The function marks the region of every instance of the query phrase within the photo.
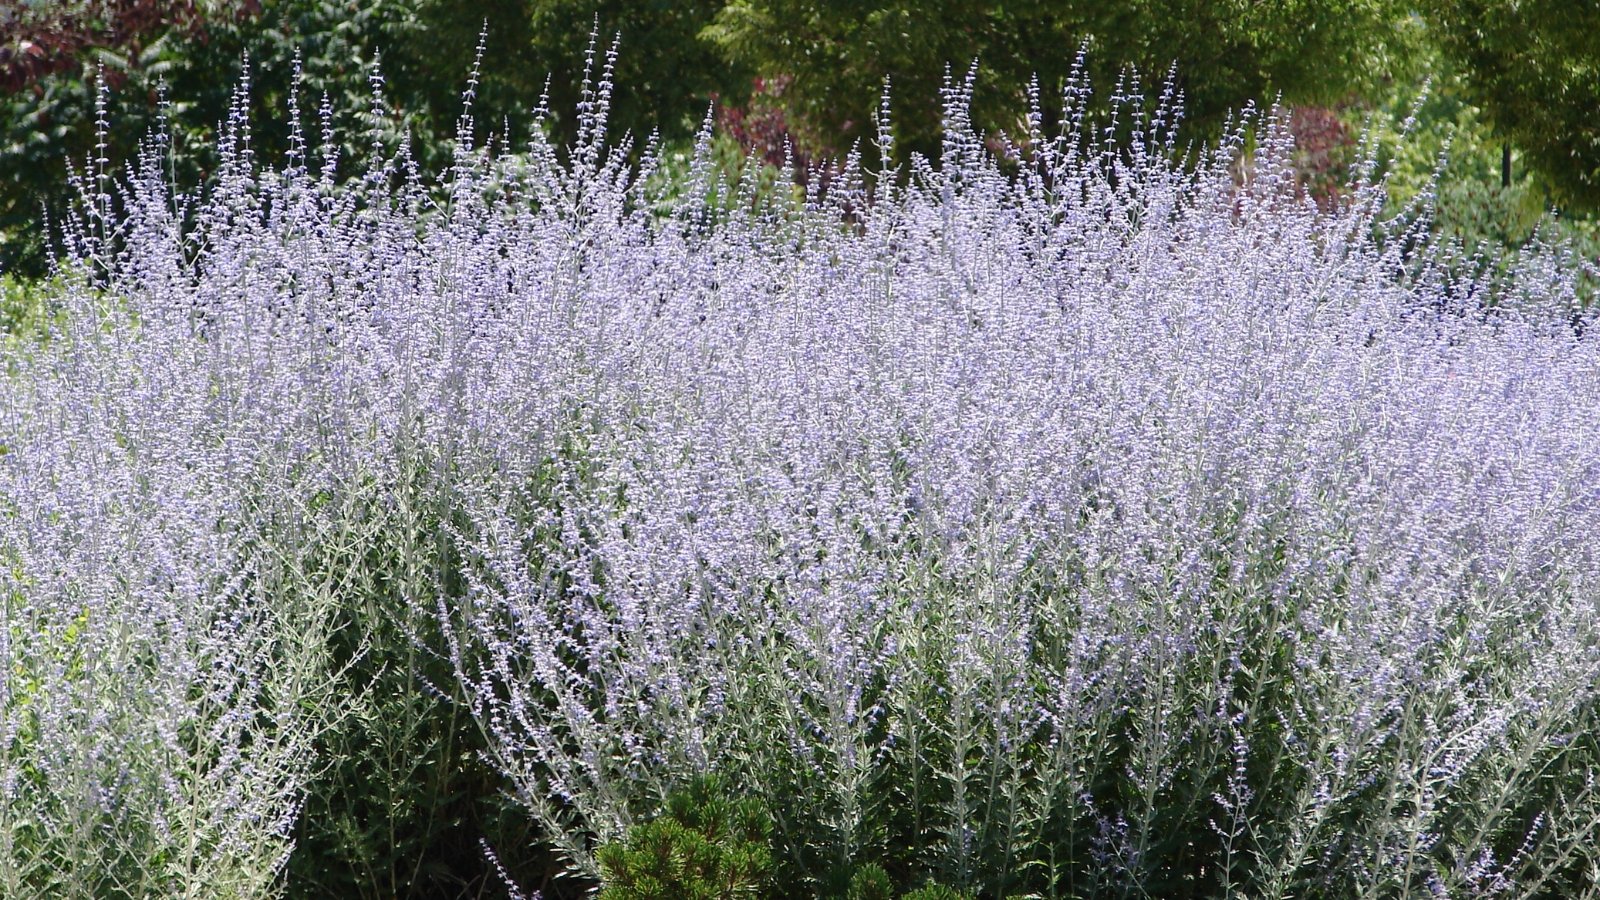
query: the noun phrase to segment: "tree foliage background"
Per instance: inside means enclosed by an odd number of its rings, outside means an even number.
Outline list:
[[[1170,70],[1185,98],[1187,123],[1200,134],[1214,134],[1227,114],[1249,100],[1270,100],[1279,92],[1290,102],[1331,102],[1372,83],[1396,9],[1390,0],[1333,0],[1265,4],[1233,0],[1135,0],[1119,3],[1031,0],[1006,3],[876,3],[867,8],[839,0],[738,0],[725,5],[705,33],[731,58],[750,59],[759,70],[792,75],[790,110],[810,138],[842,144],[870,134],[873,106],[885,76],[893,79],[896,123],[901,141],[926,152],[940,136],[940,78],[946,63],[963,71],[972,60],[981,67],[976,102],[979,125],[1014,131],[1027,106],[1022,90],[1036,76],[1047,96],[1057,95],[1084,45],[1095,82],[1109,85],[1127,66],[1139,69],[1156,88]]]
[[[974,121],[992,134],[1016,137],[1024,128],[1029,80],[1038,79],[1047,129],[1081,49],[1093,83],[1109,87],[1134,68],[1152,99],[1169,72],[1184,95],[1186,132],[1197,141],[1215,138],[1230,112],[1251,101],[1371,112],[1428,81],[1448,86],[1485,146],[1452,146],[1457,157],[1509,146],[1540,199],[1583,214],[1600,203],[1600,7],[1552,0],[1119,0],[1013,0],[1005,3],[809,0],[312,0],[21,0],[0,6],[0,251],[0,269],[36,277],[46,269],[49,228],[40,226],[67,204],[66,161],[127,158],[164,115],[172,174],[190,184],[206,177],[212,138],[248,62],[255,142],[260,153],[282,152],[288,133],[284,112],[298,66],[301,108],[308,120],[326,114],[352,160],[368,145],[376,123],[391,142],[406,137],[425,168],[444,165],[482,34],[483,61],[473,100],[479,139],[505,137],[514,148],[532,126],[541,97],[549,102],[545,126],[570,140],[586,67],[597,73],[618,38],[612,127],[674,143],[690,141],[713,101],[735,114],[719,116],[724,125],[741,122],[754,85],[767,86],[757,101],[764,130],[796,141],[805,159],[843,153],[875,133],[874,116],[885,81],[892,83],[894,129],[901,154],[933,151],[940,135],[940,91],[948,66],[959,77],[977,63]],[[373,73],[381,70],[386,122],[371,121]],[[96,118],[106,122],[106,147],[97,149]],[[95,108],[100,83],[107,86],[104,111]],[[770,158],[772,147],[746,147]]]
[[[1554,197],[1576,208],[1592,210],[1600,206],[1600,5],[1559,0],[1438,0],[1427,10],[1430,29],[1460,79],[1465,99],[1483,112],[1501,138],[1522,151],[1528,163],[1549,186]]]

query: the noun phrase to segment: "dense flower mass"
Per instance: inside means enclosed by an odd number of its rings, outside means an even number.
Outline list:
[[[442,185],[425,185],[402,152],[346,184],[307,141],[278,169],[256,164],[244,120],[233,121],[214,191],[187,198],[161,180],[159,141],[124,179],[90,170],[49,334],[8,345],[0,391],[0,895],[268,894],[281,884],[297,807],[319,764],[309,749],[351,699],[332,643],[360,598],[446,658],[457,684],[424,686],[470,711],[508,788],[579,877],[597,875],[593,854],[698,772],[715,771],[772,810],[779,865],[819,893],[840,864],[867,859],[908,881],[929,876],[985,895],[1564,896],[1593,889],[1600,661],[1600,336],[1572,311],[1580,266],[1554,249],[1526,254],[1506,282],[1472,281],[1403,220],[1381,216],[1382,186],[1360,181],[1331,212],[1297,194],[1280,120],[1246,119],[1259,148],[1245,167],[1242,136],[1190,165],[1174,164],[1163,119],[1128,102],[1118,123],[1088,114],[1081,84],[1070,89],[1062,135],[1038,133],[998,158],[966,122],[958,84],[941,159],[876,173],[856,159],[796,197],[728,180],[701,149],[684,183],[604,142],[604,79],[570,153],[541,141],[496,154],[463,147]]]

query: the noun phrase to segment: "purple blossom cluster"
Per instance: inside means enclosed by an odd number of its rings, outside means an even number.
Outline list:
[[[1550,895],[1586,888],[1599,820],[1595,704],[1600,665],[1600,339],[1575,310],[1580,265],[1555,247],[1526,252],[1508,281],[1473,280],[1410,219],[1387,217],[1370,168],[1326,211],[1297,191],[1285,120],[1254,115],[1212,153],[1175,163],[1168,117],[1126,99],[1110,117],[1089,113],[1086,85],[1070,85],[1062,134],[1035,132],[997,157],[963,115],[966,86],[952,86],[943,155],[898,172],[851,157],[825,186],[762,192],[715,169],[706,137],[688,172],[670,179],[657,150],[604,139],[609,79],[600,78],[576,147],[463,148],[441,185],[420,178],[402,148],[341,183],[339,161],[301,138],[282,167],[257,165],[242,116],[231,122],[214,191],[180,196],[160,179],[159,140],[126,178],[87,171],[54,331],[40,345],[8,349],[0,391],[0,894],[94,895],[115,884],[172,896],[227,882],[243,897],[277,887],[314,738],[343,701],[325,643],[350,601],[327,550],[357,544],[419,490],[441,511],[413,578],[380,598],[395,614],[427,617],[509,789],[579,874],[594,875],[594,843],[616,839],[695,773],[716,769],[769,805],[784,865],[815,884],[840,860],[880,860],[994,897],[1251,893],[1258,896]]]

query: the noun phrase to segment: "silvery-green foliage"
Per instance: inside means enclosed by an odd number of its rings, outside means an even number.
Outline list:
[[[115,897],[266,896],[277,890],[302,790],[316,763],[310,745],[339,704],[327,696],[326,633],[336,614],[335,599],[304,588],[302,558],[328,526],[314,499],[335,484],[314,380],[321,366],[303,355],[264,353],[245,327],[224,336],[207,331],[196,303],[193,256],[151,155],[122,188],[127,213],[113,223],[107,215],[111,180],[97,174],[84,184],[88,206],[77,235],[79,256],[57,297],[56,327],[42,341],[7,345],[8,376],[0,384],[0,596],[4,597],[0,733],[0,894],[7,896]]]
[[[1594,890],[1596,595],[1600,588],[1600,349],[1570,308],[1578,269],[1554,250],[1525,255],[1510,290],[1491,296],[1381,215],[1382,186],[1358,182],[1344,208],[1325,214],[1295,194],[1281,122],[1253,117],[1264,150],[1245,168],[1238,137],[1185,168],[1130,84],[1117,123],[1085,116],[1085,85],[1071,85],[1063,135],[1033,133],[1005,167],[971,130],[957,84],[942,158],[874,179],[856,157],[797,199],[726,182],[711,163],[709,135],[669,200],[653,149],[637,173],[605,135],[608,75],[585,98],[579,144],[459,151],[437,193],[400,156],[340,185],[337,164],[300,140],[284,167],[257,167],[239,120],[213,194],[174,199],[151,163],[117,185],[91,172],[74,250],[94,285],[69,292],[66,330],[17,360],[0,396],[6,604],[2,864],[10,883],[96,890],[108,854],[135,894],[226,871],[245,893],[270,888],[299,792],[327,664],[311,645],[336,616],[339,581],[308,562],[423,473],[439,515],[428,575],[409,570],[386,596],[406,621],[434,620],[458,685],[509,788],[579,875],[597,873],[592,854],[706,769],[767,802],[784,877],[821,888],[864,861],[990,896],[1248,894],[1252,896],[1567,895]]]

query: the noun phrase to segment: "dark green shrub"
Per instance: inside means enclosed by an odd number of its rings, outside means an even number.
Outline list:
[[[867,864],[857,869],[852,876],[845,900],[893,900],[895,894],[889,874],[880,866],[875,864]]]
[[[754,798],[731,798],[720,778],[705,776],[668,798],[663,816],[632,828],[624,843],[604,846],[597,852],[604,885],[600,900],[729,900],[736,897],[762,897],[773,865],[770,847],[771,817]]]

